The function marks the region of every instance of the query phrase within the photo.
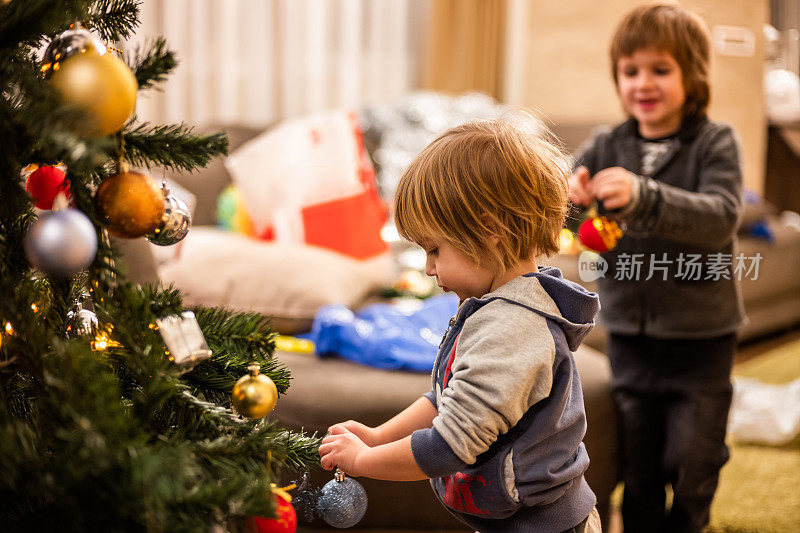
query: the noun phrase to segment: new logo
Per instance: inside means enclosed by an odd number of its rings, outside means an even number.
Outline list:
[[[605,276],[608,270],[608,262],[595,252],[588,251],[584,251],[579,255],[578,262],[578,275],[583,282],[591,282]]]

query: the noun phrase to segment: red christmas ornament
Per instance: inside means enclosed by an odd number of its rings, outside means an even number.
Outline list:
[[[291,503],[291,497],[284,489],[273,487],[272,490],[276,506],[276,518],[253,517],[248,523],[248,532],[255,533],[293,533],[296,531],[297,523],[296,513]]]
[[[35,206],[40,209],[47,210],[52,209],[53,202],[58,193],[63,193],[69,195],[70,190],[68,181],[64,171],[57,167],[51,166],[41,166],[27,177],[26,189],[33,198],[35,202]]]
[[[599,252],[606,252],[612,250],[616,247],[617,241],[623,236],[623,232],[619,227],[616,222],[603,216],[588,217],[580,226],[578,232],[579,239],[584,246],[592,250]]]

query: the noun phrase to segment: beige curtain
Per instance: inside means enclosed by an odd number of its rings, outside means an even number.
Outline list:
[[[223,123],[262,127],[284,118],[300,116],[328,109],[353,108],[370,102],[391,102],[419,87],[419,59],[428,0],[146,0],[141,5],[142,25],[128,47],[134,47],[161,34],[178,54],[179,65],[161,91],[143,92],[137,103],[137,113],[142,120],[162,122],[186,122],[200,126]]]
[[[504,40],[507,0],[432,0],[423,61],[423,86],[427,89],[447,92],[456,94],[471,91],[479,91],[500,99],[503,93]]]

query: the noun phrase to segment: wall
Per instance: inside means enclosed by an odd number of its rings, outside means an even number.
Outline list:
[[[526,0],[510,0],[508,9],[505,74],[503,100],[537,109],[557,125],[591,122],[615,124],[624,118],[610,75],[608,44],[618,21],[625,12],[640,2],[628,0],[565,0],[557,2]],[[769,0],[688,0],[683,2],[704,18],[713,30],[716,25],[743,26],[749,28],[755,37],[755,53],[749,57],[721,55],[715,51],[711,63],[712,102],[709,113],[712,118],[729,122],[738,130],[743,142],[746,187],[763,193],[766,137],[762,83],[764,48],[762,26],[769,21]]]

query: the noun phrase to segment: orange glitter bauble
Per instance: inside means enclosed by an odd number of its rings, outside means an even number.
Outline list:
[[[126,238],[137,238],[152,232],[161,221],[164,210],[164,199],[160,189],[150,177],[142,173],[131,171],[126,171],[111,176],[104,180],[98,189],[95,196],[95,207],[98,214],[108,225],[109,231],[116,236]]]

